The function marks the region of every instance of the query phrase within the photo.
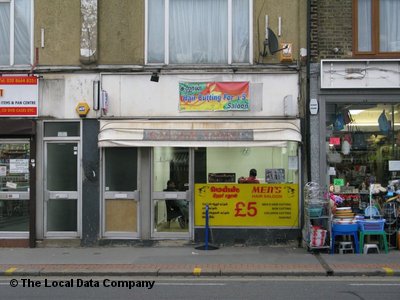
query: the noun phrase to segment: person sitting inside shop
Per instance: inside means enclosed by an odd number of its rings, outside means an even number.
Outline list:
[[[186,200],[170,199],[166,199],[167,215],[167,221],[169,225],[172,219],[177,219],[181,228],[185,228],[186,225],[188,221],[188,213],[189,208],[188,201]],[[177,191],[175,183],[173,180],[168,180],[167,184],[167,188],[163,190],[165,191]]]
[[[240,177],[238,181],[240,183],[260,183],[260,181],[255,177],[257,177],[257,173],[256,169],[251,169],[249,172],[249,177],[245,178],[246,177]]]

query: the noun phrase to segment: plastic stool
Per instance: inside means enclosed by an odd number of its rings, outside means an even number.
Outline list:
[[[364,239],[366,235],[379,235],[380,237],[380,245],[382,249],[382,243],[385,253],[388,253],[388,244],[385,231],[360,231],[360,251],[363,251]]]
[[[335,237],[340,235],[343,236],[353,236],[354,240],[355,250],[356,253],[359,253],[359,244],[358,235],[358,231],[348,231],[332,230],[332,234],[331,245],[330,253],[333,254],[334,252],[335,241]]]
[[[339,253],[341,254],[350,253],[354,253],[353,243],[351,242],[340,242],[339,245]]]
[[[364,254],[368,254],[370,249],[376,249],[376,250],[379,255],[380,251],[379,253],[379,248],[377,244],[365,244],[363,248]]]

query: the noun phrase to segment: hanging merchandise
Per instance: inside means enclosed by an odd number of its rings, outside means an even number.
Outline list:
[[[357,131],[353,133],[353,139],[352,137],[353,142],[352,144],[352,148],[356,150],[365,150],[367,147],[367,136],[366,134],[362,132]]]
[[[342,161],[342,157],[340,153],[333,149],[327,153],[327,159],[329,163],[341,163]]]
[[[345,125],[346,125],[350,124],[354,122],[353,118],[349,110],[345,109],[347,110],[344,110],[343,115],[344,113],[344,121]]]
[[[382,133],[387,134],[389,132],[390,128],[390,124],[386,117],[385,110],[383,110],[378,119],[379,128]]]
[[[352,139],[350,134],[346,134],[343,138],[343,140],[341,150],[344,155],[346,155],[350,154],[351,147],[352,143]]]
[[[334,124],[334,128],[336,131],[340,131],[344,129],[344,127],[345,123],[344,118],[342,113],[338,113],[336,116]]]

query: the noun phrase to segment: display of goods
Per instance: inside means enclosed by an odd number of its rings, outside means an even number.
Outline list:
[[[362,231],[383,231],[384,229],[385,219],[374,219],[372,220],[358,220],[359,229]]]
[[[338,207],[340,208],[336,208],[335,214],[334,216],[335,218],[339,218],[344,219],[353,218],[355,214],[352,211],[351,207]]]
[[[358,231],[358,226],[360,226],[356,223],[354,224],[332,224],[332,229],[333,231],[342,232],[351,232]]]
[[[320,217],[322,214],[323,208],[321,207],[312,207],[314,208],[309,208],[309,216],[312,217]]]
[[[310,246],[313,247],[319,247],[324,246],[326,238],[327,232],[327,230],[321,229],[317,229],[313,228],[311,233],[310,240]]]

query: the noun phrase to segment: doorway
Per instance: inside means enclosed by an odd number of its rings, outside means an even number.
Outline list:
[[[152,238],[189,238],[191,230],[191,212],[192,208],[191,191],[191,153],[190,149],[185,147],[154,147],[152,155],[152,219]]]
[[[107,238],[139,238],[139,205],[140,195],[138,187],[138,148],[122,147],[111,147],[104,149],[103,170],[104,168],[103,209],[103,236]]]
[[[80,215],[80,199],[79,188],[80,184],[79,151],[79,142],[74,142],[65,141],[61,142],[46,142],[45,145],[44,199],[45,200],[44,211],[45,220],[44,224],[46,237],[79,237],[80,228],[80,224],[78,216]]]

